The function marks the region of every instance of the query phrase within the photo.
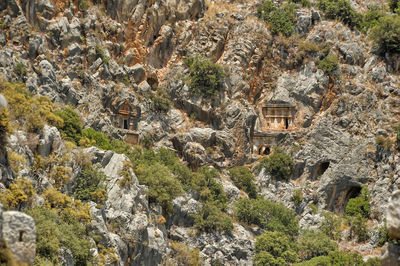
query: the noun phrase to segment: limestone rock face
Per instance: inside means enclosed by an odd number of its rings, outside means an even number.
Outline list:
[[[393,193],[389,202],[389,203],[386,216],[387,227],[388,233],[392,238],[396,239],[400,239],[400,190],[398,190]]]
[[[39,141],[38,149],[38,153],[43,157],[49,156],[48,155],[52,152],[56,152],[61,148],[63,143],[59,131],[54,127],[50,127],[46,125],[43,129],[43,135],[42,137]]]
[[[2,236],[8,247],[16,260],[25,263],[32,264],[34,260],[36,247],[36,229],[34,221],[31,217],[23,213],[15,211],[7,211],[3,213]]]
[[[386,266],[399,265],[400,263],[400,245],[392,243],[386,243],[384,247],[382,249],[382,253],[381,260],[382,266]]]

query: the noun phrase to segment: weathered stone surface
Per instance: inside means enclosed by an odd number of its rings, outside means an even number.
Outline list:
[[[392,243],[386,243],[384,247],[382,249],[382,253],[381,258],[380,256],[382,266],[386,266],[399,265],[400,263],[400,245]]]
[[[34,220],[29,216],[23,213],[14,211],[7,211],[3,213],[3,217],[2,234],[3,238],[14,257],[18,261],[30,264],[34,262],[36,247],[36,229]]]
[[[389,202],[389,203],[386,216],[387,228],[389,236],[390,236],[394,239],[400,239],[400,190],[398,190],[393,193]]]
[[[51,152],[57,152],[58,149],[62,148],[63,144],[60,133],[59,132],[56,127],[51,127],[46,125],[43,129],[41,139],[39,140],[38,151],[39,155],[43,157],[47,157]]]

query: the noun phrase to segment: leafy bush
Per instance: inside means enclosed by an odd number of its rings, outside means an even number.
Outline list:
[[[318,62],[318,68],[322,70],[327,74],[331,74],[334,70],[338,69],[339,63],[338,65],[338,60],[337,56],[330,54]]]
[[[203,95],[201,96],[208,97],[215,96],[222,87],[223,81],[225,74],[221,66],[217,64],[211,62],[210,60],[198,57],[192,57],[184,60],[185,64],[189,67],[189,74],[188,81],[190,89],[193,93]]]
[[[284,265],[288,263],[296,262],[297,259],[296,254],[296,245],[289,236],[282,232],[274,232],[266,231],[261,235],[256,238],[255,249],[256,254],[254,260],[255,265]]]
[[[325,14],[328,19],[339,19],[352,28],[360,27],[362,20],[362,15],[355,11],[348,0],[318,0],[318,6]]]
[[[2,203],[6,209],[13,209],[20,210],[24,206],[31,203],[34,196],[36,192],[31,183],[31,182],[24,178],[16,179],[14,183],[10,184],[10,187],[3,192],[0,192],[1,200]]]
[[[365,33],[368,29],[375,27],[373,26],[377,25],[380,18],[386,15],[384,9],[376,5],[371,5],[373,6],[368,7],[368,11],[364,14],[362,23],[361,28]]]
[[[373,40],[379,54],[385,54],[386,52],[391,53],[400,53],[400,15],[386,15],[388,16],[381,17],[375,27],[371,28],[370,36]]]
[[[238,200],[236,204],[235,215],[239,221],[244,223],[248,225],[254,224],[259,226],[264,229],[271,231],[280,231],[292,236],[297,235],[298,231],[298,222],[294,211],[287,208],[284,205],[276,203],[260,198],[258,199],[242,199]]]
[[[110,58],[106,56],[106,54],[102,47],[98,46],[96,46],[95,49],[95,51],[97,58],[101,58],[103,62],[103,63],[107,64],[109,62]]]
[[[290,2],[297,3],[297,4],[301,4],[302,7],[306,7],[310,8],[311,6],[311,2],[308,0],[290,0]]]
[[[247,167],[242,166],[238,166],[233,168],[229,170],[230,176],[235,185],[240,189],[243,189],[248,194],[250,198],[256,198],[257,196],[257,188],[254,182],[255,179],[253,175]]]
[[[165,113],[169,111],[172,105],[172,103],[169,98],[169,97],[164,91],[159,89],[156,94],[152,92],[148,92],[147,96],[151,102],[152,106],[152,110],[156,111],[157,112],[163,112]]]
[[[14,67],[14,72],[18,77],[21,76],[26,76],[27,72],[27,68],[25,66],[22,62],[17,62],[15,66]]]
[[[0,107],[0,146],[4,147],[6,143],[6,137],[10,130],[9,116],[8,109]]]
[[[179,265],[195,266],[199,266],[202,265],[202,261],[199,255],[199,249],[193,249],[189,247],[183,243],[177,242],[171,242],[171,247],[174,252],[173,258],[175,262]]]
[[[292,200],[295,206],[299,206],[303,200],[302,190],[300,189],[298,189],[294,191],[292,196]]]
[[[390,150],[392,147],[394,143],[393,142],[390,137],[377,136],[375,139],[375,141],[377,145],[382,147],[386,150]]]
[[[67,140],[72,142],[76,144],[78,143],[82,135],[82,126],[79,115],[76,113],[72,107],[69,106],[65,108],[65,109],[57,111],[56,114],[63,119],[64,123],[59,129],[63,137]]]
[[[311,260],[300,263],[294,265],[301,266],[309,266],[330,265],[364,265],[362,258],[359,254],[353,253],[348,253],[341,251],[332,251],[326,256],[321,256],[313,258]]]
[[[275,35],[281,33],[287,37],[293,34],[294,30],[295,14],[295,8],[293,4],[287,4],[280,8],[274,3],[270,0],[266,0],[259,8],[258,11],[259,17],[272,26],[270,29],[271,33]]]
[[[308,260],[314,257],[327,255],[331,251],[336,251],[338,247],[336,243],[331,240],[328,236],[321,232],[309,231],[305,231],[298,240],[298,255],[301,260]]]
[[[77,265],[84,265],[91,260],[90,243],[86,236],[86,230],[84,226],[80,224],[78,220],[72,220],[66,221],[54,211],[44,207],[36,207],[26,212],[35,220],[36,228],[36,262],[45,260],[49,261],[53,264],[59,264],[58,256],[60,251],[60,247],[64,247],[68,249],[73,253],[74,261]]]
[[[18,128],[25,129],[29,132],[36,132],[42,129],[45,123],[60,127],[63,125],[63,120],[58,116],[54,112],[55,107],[49,98],[42,96],[37,96],[33,97],[29,91],[28,91],[23,83],[11,83],[0,81],[0,91],[7,100],[9,105],[13,107],[8,110],[8,120],[12,121],[12,126]],[[3,116],[2,124],[6,122],[4,114]]]
[[[368,218],[370,213],[370,201],[369,196],[370,192],[366,186],[363,186],[361,190],[360,195],[354,198],[349,199],[349,200],[346,206],[346,215],[353,216],[358,216],[366,218]]]
[[[210,201],[203,204],[203,206],[196,215],[193,215],[194,219],[195,228],[201,231],[209,232],[216,231],[222,231],[226,233],[230,233],[233,228],[233,224],[230,218],[226,214],[222,212],[219,206],[218,207],[219,203]]]
[[[148,186],[148,194],[150,202],[156,202],[160,203],[163,208],[163,211],[167,214],[171,214],[173,209],[172,200],[177,196],[181,195],[183,191],[182,187],[178,180],[173,177],[171,171],[165,166],[159,163],[153,164],[140,164],[137,168],[136,166],[135,172],[138,178],[140,183]]]
[[[86,128],[82,130],[82,137],[85,138],[90,139],[88,140],[94,141],[94,145],[99,148],[105,150],[112,150],[112,145],[111,147],[110,141],[106,134],[103,133],[95,130],[92,128]]]
[[[354,236],[357,237],[357,241],[360,242],[366,241],[369,237],[368,232],[366,225],[367,219],[359,215],[355,216],[350,216],[346,217],[347,221],[351,227],[350,235],[352,239]]]
[[[266,171],[278,179],[282,179],[283,180],[288,181],[293,172],[294,168],[294,163],[292,157],[279,148],[276,148],[273,153],[267,157],[263,158],[260,162],[258,168],[265,167]]]
[[[337,240],[339,239],[341,235],[341,231],[342,219],[331,212],[327,211],[326,211],[321,214],[324,218],[324,219],[321,225],[321,232],[322,232],[331,238]]]
[[[398,12],[399,4],[400,1],[398,0],[388,0],[389,7],[392,12]]]
[[[106,176],[102,172],[95,168],[91,167],[87,167],[75,178],[74,183],[74,192],[73,194],[75,198],[86,201],[87,200],[91,200],[99,203],[104,202],[105,198],[104,184],[103,186],[102,182],[106,180]]]

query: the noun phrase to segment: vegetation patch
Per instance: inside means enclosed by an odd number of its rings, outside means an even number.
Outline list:
[[[289,180],[293,172],[294,168],[294,163],[292,157],[288,154],[286,154],[281,148],[276,148],[273,153],[267,157],[263,157],[257,167],[259,171],[263,166],[268,173],[272,175],[274,178],[287,181]]]
[[[62,136],[67,140],[72,142],[76,144],[78,144],[78,143],[82,136],[82,126],[79,115],[78,114],[71,106],[69,106],[62,110],[56,111],[56,114],[63,119],[64,123],[60,126],[57,128],[59,129]]]
[[[188,84],[190,89],[192,93],[201,95],[204,97],[209,97],[216,96],[219,90],[222,89],[223,81],[225,77],[225,74],[221,66],[212,62],[208,59],[203,58],[199,57],[192,57],[184,60],[184,62],[189,69]]]
[[[387,15],[380,18],[376,24],[371,30],[370,35],[371,39],[373,40],[376,47],[377,52],[382,55],[386,53],[386,52],[391,53],[400,53],[400,16],[396,14],[397,15]]]
[[[102,172],[95,168],[90,166],[81,171],[74,181],[74,192],[73,194],[75,198],[81,200],[86,201],[90,200],[95,202],[100,203],[104,202],[106,198],[106,191],[104,190],[104,186],[103,182],[106,180],[106,176]]]
[[[63,119],[55,113],[56,106],[52,103],[50,99],[44,96],[34,96],[28,91],[23,83],[12,83],[0,81],[0,93],[2,93],[12,108],[8,110],[8,120],[11,121],[11,126],[19,129],[25,129],[29,132],[37,132],[43,128],[46,123],[58,127],[63,127]],[[3,113],[2,123],[4,128],[6,124],[6,117]],[[6,127],[10,130],[9,126]]]
[[[257,188],[254,182],[255,179],[253,175],[247,167],[242,166],[238,166],[233,168],[229,170],[230,176],[235,185],[240,189],[242,189],[247,193],[250,198],[256,198],[257,196]]]
[[[295,26],[294,25],[296,19],[295,12],[295,5],[292,3],[287,3],[280,7],[270,0],[266,0],[258,9],[258,13],[259,17],[270,25],[270,30],[273,35],[282,34],[288,37],[294,33]]]
[[[266,230],[283,232],[288,235],[293,236],[297,235],[298,231],[298,221],[296,215],[294,211],[287,208],[284,205],[267,200],[265,199],[260,198],[256,199],[242,199],[238,200],[236,204],[235,215],[239,221],[245,224],[250,225],[255,224]]]

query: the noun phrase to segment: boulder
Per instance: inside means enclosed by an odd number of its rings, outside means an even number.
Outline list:
[[[393,238],[394,239],[400,239],[400,190],[394,191],[389,202],[386,215],[387,228],[389,236]]]
[[[43,157],[47,157],[50,153],[55,151],[61,148],[63,142],[61,138],[61,136],[57,128],[55,127],[51,127],[47,125],[43,128],[42,136],[39,141],[38,150],[39,155]]]
[[[400,265],[400,245],[392,243],[387,242],[383,248],[382,247],[381,264],[383,266],[387,266]]]
[[[17,261],[29,264],[32,264],[34,261],[36,249],[36,230],[35,223],[32,217],[20,212],[14,211],[5,211],[3,215],[2,234],[3,238],[14,257]]]

